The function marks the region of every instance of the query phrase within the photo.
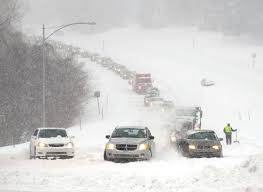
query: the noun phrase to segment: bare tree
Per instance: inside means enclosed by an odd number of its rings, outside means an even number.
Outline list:
[[[19,18],[19,10],[18,12],[19,5],[17,1],[18,0],[0,0],[0,27],[6,26],[10,25]]]
[[[16,31],[12,25],[16,20],[18,15],[16,12],[17,6],[16,1],[0,0],[1,5],[0,12],[0,19],[1,23],[0,28],[0,134],[0,146],[23,142],[28,139],[34,129],[42,126],[42,121],[43,117],[42,110],[42,95],[45,94],[46,98],[46,125],[54,127],[68,127],[74,124],[75,119],[78,118],[79,110],[81,110],[83,101],[86,97],[87,93],[87,75],[82,69],[82,65],[79,64],[75,58],[75,56],[79,49],[74,47],[55,42],[51,44],[47,44],[46,51],[46,60],[47,64],[46,73],[46,92],[43,94],[42,85],[43,76],[42,65],[42,49],[41,42],[37,41],[27,40],[22,33]]]

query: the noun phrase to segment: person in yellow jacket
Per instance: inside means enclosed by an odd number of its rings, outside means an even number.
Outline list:
[[[232,132],[238,131],[237,130],[232,128],[228,122],[227,126],[224,127],[224,131],[226,138],[226,143],[227,145],[231,145],[232,141]]]

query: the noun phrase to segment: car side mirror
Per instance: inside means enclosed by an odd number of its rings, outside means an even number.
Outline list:
[[[150,136],[149,138],[150,140],[154,140],[154,136]]]
[[[219,141],[223,141],[223,138],[219,138]]]
[[[110,135],[106,135],[106,139],[110,139]]]

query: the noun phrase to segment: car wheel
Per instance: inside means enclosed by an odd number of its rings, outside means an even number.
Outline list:
[[[184,153],[184,152],[183,148],[181,144],[178,144],[176,147],[177,151],[183,155]]]
[[[182,156],[186,157],[190,157],[190,155],[187,149],[186,150],[186,145],[179,144],[178,149],[178,150],[182,155]]]
[[[31,149],[30,147],[30,159],[36,159],[36,148],[34,146],[33,155]]]
[[[106,151],[104,151],[104,159],[105,161],[109,161],[108,157],[107,159]]]
[[[33,159],[31,148],[31,146],[30,146],[29,159]]]

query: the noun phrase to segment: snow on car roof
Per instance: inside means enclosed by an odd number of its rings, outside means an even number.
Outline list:
[[[216,133],[212,130],[207,130],[201,129],[198,129],[194,130],[189,130],[187,133],[188,135],[201,132],[211,132]]]
[[[117,126],[116,129],[125,128],[132,128],[143,129],[147,128],[144,126]]]
[[[63,128],[49,127],[45,127],[47,128],[40,127],[42,128],[37,128],[41,130],[46,129],[61,129],[65,130],[67,128]]]

